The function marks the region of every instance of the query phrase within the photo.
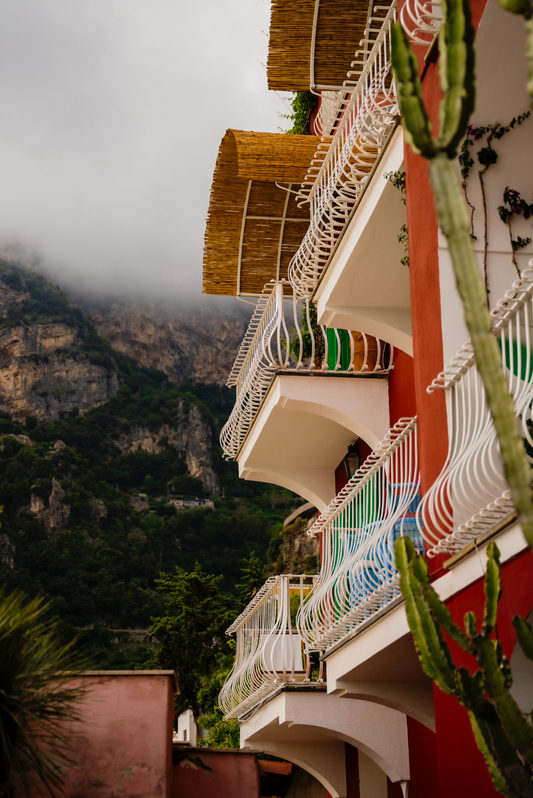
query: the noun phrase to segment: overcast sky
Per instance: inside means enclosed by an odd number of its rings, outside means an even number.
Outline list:
[[[227,128],[274,132],[286,123],[277,114],[286,110],[278,96],[266,89],[266,68],[270,6],[268,0],[1,0],[0,13],[0,248],[18,244],[43,258],[43,266],[63,287],[106,293],[120,291],[170,298],[200,294],[203,236],[212,174],[220,140]]]

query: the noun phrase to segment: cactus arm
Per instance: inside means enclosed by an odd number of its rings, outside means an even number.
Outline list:
[[[484,384],[491,413],[497,433],[506,478],[512,492],[515,505],[521,517],[523,531],[529,545],[533,548],[533,504],[531,500],[531,475],[530,468],[518,430],[514,407],[501,366],[501,357],[496,338],[492,333],[483,285],[469,233],[469,219],[452,163],[445,154],[440,154],[430,161],[430,177],[434,193],[439,223],[448,242],[455,273],[457,287],[463,304],[466,321],[472,340],[476,358],[476,364]]]
[[[497,660],[503,676],[505,687],[507,689],[511,689],[513,682],[512,674],[509,661],[503,653],[503,648],[501,642],[497,639],[492,641],[495,648]]]
[[[467,612],[464,617],[464,623],[466,634],[473,638],[477,633],[477,620],[474,612]]]
[[[509,798],[516,798],[530,795],[530,784],[521,764],[514,750],[510,748],[507,740],[499,727],[498,717],[488,702],[481,700],[471,709],[467,709],[477,746],[484,758],[495,787],[500,792]]]
[[[506,732],[494,702],[485,697],[485,684],[481,670],[472,676],[466,669],[460,668],[457,673],[457,680],[463,703],[468,712],[478,747],[484,756],[495,785],[500,791],[512,798],[531,796],[531,769],[523,763],[517,754],[517,748]]]
[[[439,65],[441,84],[444,95],[440,105],[440,129],[435,144],[438,150],[445,151],[448,157],[455,157],[457,148],[463,137],[466,126],[475,104],[474,63],[473,41],[474,33],[470,18],[470,11],[468,0],[443,0],[443,10],[444,22],[439,33]]]
[[[409,538],[402,538],[396,541],[396,566],[401,575],[401,589],[406,601],[406,613],[409,627],[413,635],[415,646],[422,666],[426,674],[447,694],[455,694],[455,684],[449,650],[440,632],[434,623],[427,604],[424,599],[422,588],[411,567],[411,562],[415,554],[413,543]]]
[[[478,748],[484,757],[495,786],[497,790],[510,798],[516,798],[512,780],[508,776],[507,771],[508,767],[514,765],[517,760],[516,752],[510,745],[503,731],[498,717],[494,707],[483,695],[484,691],[483,683],[479,672],[473,676],[464,668],[458,670],[457,679],[463,699],[461,703],[466,707]]]
[[[441,600],[431,585],[429,575],[429,570],[426,562],[422,556],[415,555],[413,550],[413,555],[410,560],[410,566],[417,581],[422,587],[423,593],[428,606],[438,625],[442,627],[455,642],[465,651],[469,653],[473,653],[472,645],[469,639],[453,621],[449,609]]]
[[[496,790],[509,798],[515,798],[515,793],[511,791],[511,787],[504,778],[497,763],[494,751],[491,744],[492,743],[491,736],[486,723],[477,717],[474,711],[468,711],[468,713],[476,743],[485,760],[488,769]]]
[[[497,547],[492,541],[487,548],[487,561],[485,583],[484,589],[485,593],[485,604],[483,626],[483,633],[488,634],[494,631],[496,624],[498,606],[501,596],[501,582],[499,552]]]
[[[508,660],[503,654],[500,642],[490,637],[495,627],[499,600],[501,596],[500,563],[498,547],[493,543],[489,545],[485,591],[486,599],[483,625],[480,632],[476,634],[476,620],[472,612],[465,615],[466,635],[454,624],[448,609],[431,586],[427,565],[421,555],[416,555],[412,539],[404,537],[395,542],[396,565],[401,577],[401,590],[406,600],[407,619],[423,669],[445,693],[454,695],[467,710],[477,744],[484,757],[492,779],[497,789],[509,798],[525,797],[532,795],[533,753],[533,729],[508,691],[512,681]],[[464,650],[474,655],[480,669],[472,676],[467,669],[455,667],[441,629],[449,633]],[[526,624],[525,640],[533,645],[533,634]],[[515,618],[515,628],[519,624],[521,632],[524,627]]]
[[[533,728],[530,727],[507,688],[506,674],[499,662],[493,642],[488,636],[478,635],[474,641],[476,648],[476,658],[481,668],[486,691],[493,703],[507,737],[512,746],[520,753],[526,763],[533,766]]]
[[[391,56],[396,78],[406,140],[410,143],[413,150],[427,158],[432,158],[436,152],[431,138],[431,124],[423,101],[421,84],[418,75],[418,63],[400,23],[393,23],[391,30],[391,39],[392,49]]]
[[[533,660],[533,631],[529,623],[524,619],[516,615],[513,619],[513,623],[519,644],[524,654],[528,659]]]
[[[467,653],[473,653],[472,645],[469,636],[468,628],[466,634],[453,622],[450,611],[446,605],[442,603],[438,595],[429,583],[424,590],[424,594],[430,608],[438,624],[443,627],[449,636]]]

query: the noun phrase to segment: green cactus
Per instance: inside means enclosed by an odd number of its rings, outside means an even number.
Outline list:
[[[406,138],[416,152],[429,160],[429,173],[434,194],[439,224],[448,242],[458,288],[475,353],[477,367],[484,384],[501,451],[505,475],[522,522],[522,528],[528,544],[533,548],[533,510],[530,468],[518,430],[513,404],[501,366],[501,357],[496,338],[492,333],[485,293],[470,235],[470,218],[452,162],[456,155],[458,146],[465,134],[468,120],[475,103],[473,28],[471,24],[468,0],[443,0],[443,22],[439,35],[439,55],[440,77],[443,96],[440,107],[439,134],[433,139],[430,119],[424,104],[418,72],[418,63],[400,23],[394,23],[392,30],[392,59]]]
[[[494,635],[501,590],[499,551],[495,543],[490,543],[487,550],[488,559],[485,580],[485,609],[482,625],[478,631],[474,613],[466,613],[464,620],[464,631],[453,621],[450,612],[430,584],[428,568],[423,556],[416,555],[412,541],[405,536],[396,542],[396,566],[401,576],[401,589],[405,598],[407,619],[423,669],[443,692],[454,696],[467,710],[477,744],[483,754],[496,789],[510,798],[531,796],[533,789],[533,735],[532,718],[523,715],[509,691],[513,682],[508,660],[503,654],[501,645]],[[533,660],[533,633],[529,623],[518,617],[513,620],[519,644],[527,657]],[[467,669],[456,666],[443,632],[447,634],[462,650],[475,658],[479,667],[472,675]]]

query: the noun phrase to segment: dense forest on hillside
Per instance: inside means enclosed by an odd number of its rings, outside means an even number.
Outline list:
[[[174,386],[162,372],[144,368],[112,350],[79,309],[70,307],[61,291],[32,273],[0,263],[0,278],[8,288],[25,291],[23,299],[8,306],[0,325],[64,323],[78,328],[77,347],[83,355],[118,372],[120,384],[118,395],[108,403],[82,414],[75,410],[54,421],[39,421],[31,416],[19,423],[0,411],[0,503],[3,507],[0,534],[0,583],[10,589],[19,587],[31,596],[43,593],[53,599],[53,611],[69,634],[81,629],[81,640],[90,643],[97,667],[127,667],[147,657],[144,648],[129,654],[115,644],[122,639],[120,630],[149,628],[152,619],[164,613],[167,597],[156,589],[155,580],[180,568],[190,573],[198,562],[204,572],[221,577],[220,588],[227,595],[235,594],[243,565],[254,551],[262,564],[276,556],[282,519],[302,500],[274,486],[239,481],[236,465],[222,459],[217,436],[233,405],[232,390],[206,385]],[[190,476],[184,457],[163,437],[156,453],[140,450],[123,452],[115,443],[139,427],[158,433],[162,427],[174,425],[193,406],[211,431],[214,464],[222,494],[211,496],[214,506],[177,509],[171,498],[209,498],[201,480]]]

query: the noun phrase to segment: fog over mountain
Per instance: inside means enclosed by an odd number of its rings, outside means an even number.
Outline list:
[[[180,301],[199,298],[204,227],[212,174],[220,140],[228,127],[274,131],[285,122],[277,114],[286,111],[281,99],[265,87],[270,3],[266,0],[206,0],[200,4],[163,0],[91,0],[85,3],[66,0],[3,0],[0,11],[0,101],[3,113],[0,128],[0,248],[25,252],[41,272],[67,290],[105,296],[126,294]]]

